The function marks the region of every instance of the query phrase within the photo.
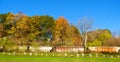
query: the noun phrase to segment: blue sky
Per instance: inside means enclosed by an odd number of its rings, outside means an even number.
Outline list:
[[[113,32],[118,31],[120,31],[120,0],[0,0],[0,13],[6,13],[10,12],[17,13],[20,11],[29,16],[38,15],[48,15],[52,16],[56,19],[61,16],[63,16],[70,22],[68,23],[74,24],[76,25],[79,20],[85,17],[89,19],[92,19],[93,21],[93,29],[109,29]]]

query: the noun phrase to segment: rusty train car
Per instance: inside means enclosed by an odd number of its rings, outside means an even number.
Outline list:
[[[55,52],[84,52],[84,48],[80,46],[57,46],[53,48]]]
[[[96,52],[100,53],[98,52],[109,53],[120,53],[120,47],[112,46],[108,46],[110,47],[106,46],[94,47],[96,46],[92,47],[88,47],[89,51],[92,52]]]

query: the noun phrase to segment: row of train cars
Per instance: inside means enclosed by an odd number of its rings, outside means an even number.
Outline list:
[[[26,52],[24,51],[33,52],[73,52],[77,53],[80,52],[84,52],[84,48],[80,46],[56,46],[52,47],[48,46],[40,46],[34,47],[36,46],[32,47],[34,46],[19,46],[17,49],[20,51]],[[103,46],[97,47],[93,46],[95,47],[88,47],[87,50],[89,52],[98,52],[96,53],[100,52],[111,53],[120,53],[120,47],[113,46],[107,47],[109,46]],[[1,47],[1,49],[2,49],[2,48]]]
[[[73,52],[77,53],[80,52],[84,52],[84,48],[80,46],[59,46],[53,47],[45,46],[42,46],[38,47],[27,47],[27,49],[28,49],[32,52],[38,51],[41,52]],[[100,47],[88,47],[87,50],[89,52],[98,52],[96,53],[100,52],[111,53],[120,53],[120,47],[114,47],[110,46],[112,47],[102,46]],[[23,48],[21,47],[20,47],[21,49]]]

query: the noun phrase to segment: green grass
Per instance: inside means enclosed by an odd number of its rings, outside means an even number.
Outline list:
[[[88,54],[85,55],[85,57],[79,56],[81,57],[71,56],[73,57],[69,56],[65,57],[66,56],[59,56],[61,57],[57,56],[58,52],[57,54],[56,52],[56,56],[50,56],[49,57],[50,53],[48,53],[48,56],[43,56],[45,55],[41,56],[40,53],[38,56],[32,55],[34,56],[30,56],[27,52],[27,55],[26,56],[21,54],[22,55],[11,55],[5,54],[4,56],[1,52],[0,54],[0,62],[120,62],[120,58],[116,57],[110,58],[112,57],[108,57],[111,55],[107,55],[107,57],[102,57],[102,55],[98,57],[96,57],[93,55],[94,56],[90,58]]]

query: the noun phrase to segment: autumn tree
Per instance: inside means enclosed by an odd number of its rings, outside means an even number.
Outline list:
[[[66,37],[67,37],[65,41],[67,42],[65,44],[69,46],[82,46],[82,39],[79,31],[76,26],[72,25],[69,25],[67,29],[66,30]]]
[[[113,37],[109,39],[104,42],[104,45],[107,46],[120,46],[120,37]]]
[[[26,38],[24,38],[28,32],[29,31],[28,20],[29,22],[29,17],[23,14],[15,14],[9,13],[7,17],[6,18],[5,25],[6,27],[6,31],[9,37],[12,37],[14,40],[15,42],[15,39],[19,40],[17,39],[22,39],[22,41],[21,40],[18,42],[16,43],[22,42],[23,44],[25,41],[24,39]],[[23,41],[24,41],[24,42],[23,42]]]
[[[76,26],[72,25],[70,25],[68,21],[63,17],[59,17],[55,22],[54,36],[52,37],[54,37],[54,41],[53,42],[52,41],[53,45],[60,46],[81,46],[82,41],[81,43],[81,37],[79,31]]]
[[[64,19],[66,18],[63,17],[59,17],[55,22],[55,27],[54,36],[54,40],[57,41],[52,43],[56,43],[56,42],[60,44],[58,45],[64,45],[65,41],[64,43],[66,36],[66,32],[69,25],[68,21]]]

